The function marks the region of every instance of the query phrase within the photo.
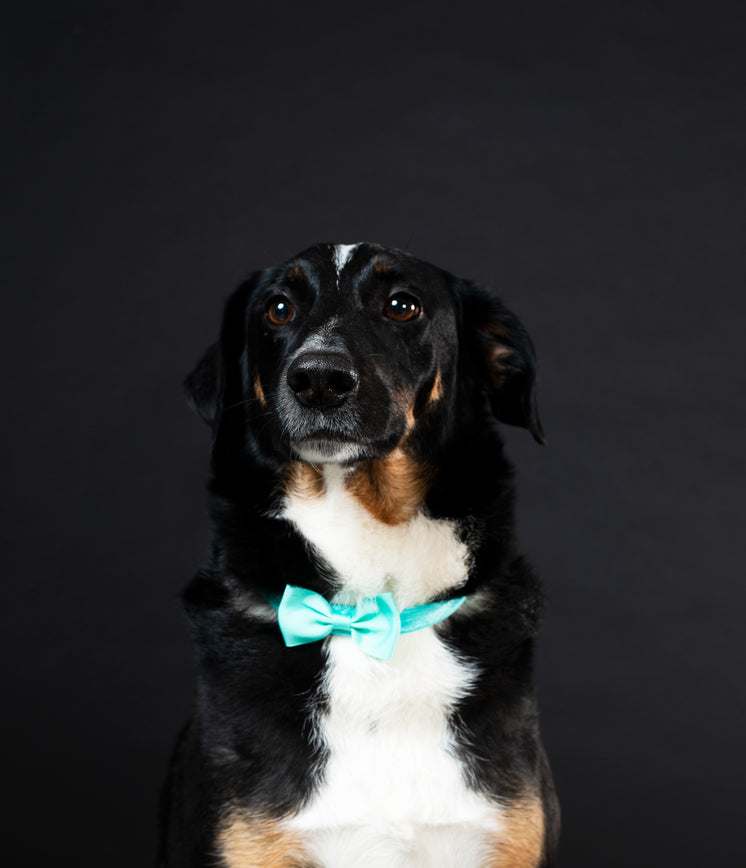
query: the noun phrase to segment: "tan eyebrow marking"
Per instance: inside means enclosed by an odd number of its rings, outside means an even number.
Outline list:
[[[295,265],[288,271],[286,277],[288,281],[293,282],[297,282],[302,281],[305,277],[305,273],[300,265]]]

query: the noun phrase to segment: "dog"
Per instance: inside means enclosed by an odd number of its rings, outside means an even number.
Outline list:
[[[198,676],[194,714],[178,740],[161,802],[158,864],[164,868],[395,868],[399,866],[549,868],[555,864],[559,825],[558,802],[539,732],[532,672],[534,640],[542,609],[541,582],[515,545],[512,469],[503,452],[498,423],[521,426],[544,443],[536,402],[534,348],[522,324],[491,291],[393,248],[363,243],[314,245],[282,265],[253,273],[227,300],[219,340],[209,348],[185,382],[189,403],[212,429],[210,513],[214,536],[209,557],[182,595],[196,653]]]

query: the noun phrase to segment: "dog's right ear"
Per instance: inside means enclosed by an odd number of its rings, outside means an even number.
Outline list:
[[[184,382],[184,387],[189,405],[205,422],[211,426],[215,424],[222,395],[223,385],[222,361],[220,346],[217,342],[207,349],[192,372],[188,375]]]

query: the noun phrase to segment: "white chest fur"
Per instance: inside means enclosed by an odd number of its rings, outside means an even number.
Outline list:
[[[403,524],[387,525],[375,519],[345,488],[345,469],[336,465],[326,465],[324,469],[325,492],[323,496],[312,498],[293,496],[286,501],[283,516],[291,521],[341,578],[343,585],[337,601],[353,603],[361,597],[374,596],[388,590],[393,593],[399,607],[404,608],[426,602],[437,594],[464,584],[468,574],[468,548],[458,537],[454,523],[443,520],[434,520],[421,513]]]
[[[495,805],[469,787],[461,764],[457,759],[448,719],[456,703],[469,692],[477,673],[472,665],[458,657],[440,641],[432,627],[401,636],[390,662],[367,657],[348,637],[331,637],[327,643],[327,668],[325,672],[326,711],[315,720],[315,735],[328,755],[322,782],[310,803],[288,823],[308,840],[316,860],[326,868],[395,868],[399,866],[479,866],[487,843],[499,833],[500,819]],[[343,470],[330,467],[326,473],[326,496],[309,501],[289,499],[284,513],[328,561],[345,583],[337,598],[345,602],[391,590],[401,608],[420,603],[446,589],[458,586],[466,580],[468,552],[451,524],[419,515],[403,525],[389,526],[376,521],[343,488]]]

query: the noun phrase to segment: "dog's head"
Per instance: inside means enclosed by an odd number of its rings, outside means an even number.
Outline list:
[[[209,349],[185,383],[193,408],[213,427],[217,443],[268,462],[353,463],[361,460],[383,458],[398,449],[428,450],[443,445],[456,418],[491,413],[500,421],[528,428],[539,443],[544,441],[535,401],[535,363],[532,343],[520,322],[489,290],[451,275],[404,252],[371,244],[342,245],[316,244],[280,266],[257,272],[236,290],[227,303],[220,340]]]

